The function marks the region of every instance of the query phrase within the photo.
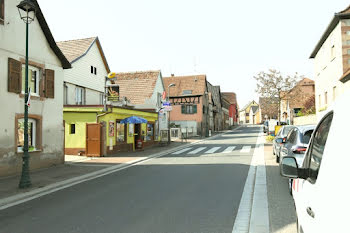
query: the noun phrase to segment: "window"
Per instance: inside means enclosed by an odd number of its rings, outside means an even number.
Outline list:
[[[182,107],[181,112],[182,110],[182,114],[196,114],[197,112],[197,105],[184,105],[180,106]]]
[[[67,105],[68,103],[68,87],[66,83],[64,83],[64,105]]]
[[[332,61],[335,57],[335,47],[333,44],[331,47],[331,59]]]
[[[85,103],[85,89],[81,87],[76,87],[75,92],[75,99],[76,105],[84,105]]]
[[[322,122],[316,130],[314,134],[314,137],[311,143],[310,148],[310,154],[307,159],[307,160],[309,164],[309,179],[311,183],[315,183],[316,182],[321,163],[323,154],[328,136],[333,117],[333,113],[331,113],[327,116],[326,116]]]
[[[336,86],[334,86],[333,89],[333,102],[335,100],[336,96]]]
[[[246,113],[246,116],[249,117],[249,113]]]
[[[298,131],[297,129],[294,129],[290,131],[287,137],[286,141],[290,143],[294,143],[295,142]]]
[[[348,66],[350,63],[350,59],[347,60]]]
[[[94,67],[92,65],[90,68],[91,74],[95,73],[94,72]]]
[[[309,130],[305,132],[303,136],[301,141],[303,142],[301,143],[307,144],[309,143],[311,136],[313,132],[313,130]]]
[[[41,142],[42,134],[41,136],[42,122],[42,117],[38,115],[29,114],[28,123],[28,150],[29,152],[41,150]],[[23,152],[24,142],[24,115],[22,114],[16,114],[16,123],[17,127],[15,131],[15,136],[17,148],[17,152]]]
[[[319,108],[321,108],[321,95],[319,95],[319,99],[318,97],[319,101],[319,102],[318,105],[319,103]]]
[[[328,103],[327,98],[328,93],[326,91],[325,94],[325,105],[329,104]]]
[[[118,121],[117,123],[117,142],[124,142],[126,138],[125,135],[125,131],[126,129],[125,124],[120,124]]]
[[[97,69],[98,68],[94,67],[94,74],[97,75]]]
[[[31,95],[35,96],[39,96],[39,87],[40,75],[40,69],[32,66],[28,66],[28,92],[30,88]],[[22,94],[26,93],[25,92],[25,64],[22,64]]]
[[[350,35],[350,31],[346,31],[346,35]]]
[[[343,20],[346,26],[350,26],[350,20],[348,19],[344,20]]]
[[[104,103],[104,93],[100,93],[100,104],[103,105]]]
[[[76,130],[75,124],[70,124],[70,134],[75,134]]]
[[[188,95],[192,94],[192,90],[183,90],[183,94],[182,92],[183,95]]]
[[[350,40],[346,40],[346,45],[350,45]]]
[[[4,24],[4,0],[0,0],[0,24]]]
[[[350,55],[350,49],[348,49],[347,52],[348,55]]]
[[[149,141],[154,140],[154,125],[152,124],[147,124],[147,135],[146,140]]]

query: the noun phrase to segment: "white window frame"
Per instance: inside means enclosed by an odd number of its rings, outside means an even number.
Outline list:
[[[76,85],[75,92],[75,101],[76,105],[84,105],[85,103],[85,88],[77,86]]]
[[[30,72],[30,70],[35,71],[36,71],[36,81],[35,79],[36,92],[33,91],[35,90],[31,90],[31,95],[34,96],[40,96],[40,88],[39,83],[40,85],[40,79],[41,69],[30,65],[28,65],[28,87],[29,85],[30,87],[29,82],[31,82],[32,77],[29,76]],[[25,75],[25,64],[22,64],[22,75],[26,76]],[[25,84],[26,83],[22,83],[22,88],[21,93],[24,94],[25,94],[24,88]],[[23,81],[23,76],[22,79]]]
[[[32,141],[32,145],[34,145],[34,150],[32,151],[36,151],[38,150],[37,147],[36,140],[37,130],[36,132],[37,128],[37,121],[35,119],[29,118],[28,119],[28,124],[31,123],[32,123],[32,136],[31,134]],[[17,146],[17,152],[23,152],[23,147],[21,147]],[[18,118],[18,123],[20,122],[24,122],[24,118],[20,118],[19,120]]]

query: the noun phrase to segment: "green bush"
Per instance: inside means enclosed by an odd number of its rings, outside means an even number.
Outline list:
[[[271,142],[272,142],[275,137],[270,135],[269,135],[267,136],[266,137],[266,141]]]

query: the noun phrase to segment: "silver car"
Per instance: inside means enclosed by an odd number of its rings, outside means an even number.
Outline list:
[[[280,129],[273,141],[273,153],[276,157],[276,162],[279,163],[280,159],[280,150],[283,144],[286,140],[286,138],[288,134],[295,126],[287,125],[285,125],[280,128]]]
[[[282,142],[282,146],[280,150],[280,157],[281,161],[285,156],[294,156],[300,169],[302,166],[306,151],[311,137],[316,125],[306,125],[302,126],[296,126],[289,132],[285,141],[286,142]],[[291,178],[289,181],[289,190],[291,194],[292,188],[292,184],[293,180]]]

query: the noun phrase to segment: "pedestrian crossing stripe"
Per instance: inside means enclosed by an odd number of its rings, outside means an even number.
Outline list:
[[[186,148],[173,153],[171,153],[175,155],[180,154],[192,149],[192,147],[188,147],[190,148]]]
[[[207,148],[208,147],[200,147],[192,151],[188,152],[188,154],[194,154],[198,153],[203,150]]]
[[[248,153],[250,151],[251,147],[252,146],[243,146],[243,147],[240,152],[243,153]]]
[[[214,153],[222,147],[214,147],[209,150],[204,153]]]
[[[233,151],[236,147],[237,146],[230,146],[226,148],[222,153],[229,153]]]

